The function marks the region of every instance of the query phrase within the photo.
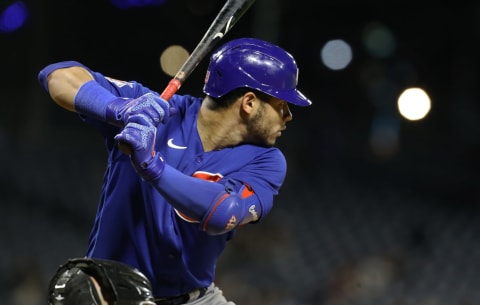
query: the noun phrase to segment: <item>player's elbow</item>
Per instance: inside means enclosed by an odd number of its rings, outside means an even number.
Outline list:
[[[92,80],[93,78],[89,72],[85,68],[76,66],[67,67],[54,70],[47,76],[42,76],[47,79],[41,81],[46,81],[48,88],[48,92],[56,104],[70,111],[75,111],[74,106],[74,99],[76,94],[81,86],[88,81]]]
[[[222,192],[212,204],[200,223],[200,229],[210,235],[219,235],[231,231],[241,223],[245,217],[246,211],[244,200],[237,194],[233,192],[230,193],[226,192]]]

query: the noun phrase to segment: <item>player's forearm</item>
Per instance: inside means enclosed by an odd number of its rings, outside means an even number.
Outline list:
[[[88,71],[81,67],[70,67],[56,70],[49,74],[47,79],[48,91],[53,100],[60,106],[70,111],[75,111],[74,103],[75,97],[80,87],[85,83],[93,79],[92,75]]]
[[[74,61],[64,61],[51,64],[43,68],[38,75],[38,79],[44,89],[58,105],[70,111],[75,111],[74,103],[74,99],[80,87],[86,82],[93,79],[93,77],[85,66],[78,62]]]
[[[166,164],[161,177],[151,182],[151,183],[175,208],[190,218],[200,221],[217,195],[223,191],[225,187],[221,184],[207,181],[189,176],[184,174],[172,167]]]
[[[49,65],[40,71],[38,79],[44,88],[58,105],[70,111],[119,127],[123,127],[125,122],[131,116],[138,115],[142,115],[149,118],[156,125],[166,122],[166,118],[175,111],[170,112],[170,107],[167,101],[165,101],[157,94],[150,92],[141,96],[136,99],[119,97],[113,88],[105,85],[93,78],[95,73],[87,67],[76,61],[65,61]]]
[[[260,205],[257,198],[252,190],[245,190],[246,184],[237,192],[229,186],[192,177],[184,174],[166,164],[165,165],[162,175],[158,178],[150,182],[167,200],[181,215],[186,221],[195,221],[200,223],[200,229],[211,235],[223,234],[242,224],[257,220],[261,213]]]

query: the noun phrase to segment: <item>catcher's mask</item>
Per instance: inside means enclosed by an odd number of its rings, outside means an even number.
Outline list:
[[[102,305],[99,292],[109,305],[155,305],[153,298],[151,285],[148,279],[139,270],[119,262],[108,260],[92,258],[75,258],[69,260],[58,268],[55,274],[51,279],[48,290],[48,305]],[[94,278],[100,287],[100,293],[97,289],[90,277]]]

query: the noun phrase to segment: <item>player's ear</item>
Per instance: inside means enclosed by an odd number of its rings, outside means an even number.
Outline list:
[[[240,97],[241,101],[241,109],[247,114],[252,114],[261,101],[259,99],[255,94],[254,92],[249,91]]]

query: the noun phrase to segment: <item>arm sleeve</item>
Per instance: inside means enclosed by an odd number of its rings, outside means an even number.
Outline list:
[[[152,184],[163,197],[175,208],[181,212],[198,221],[200,220],[209,208],[211,204],[218,195],[225,190],[225,185],[215,182],[211,182],[206,180],[200,179],[186,175],[174,168],[166,164],[163,173],[158,179],[151,182]]]
[[[120,97],[124,97],[135,98],[152,91],[148,88],[137,82],[133,81],[126,81],[120,80],[105,76],[101,73],[93,71],[88,67],[77,61],[63,61],[54,63],[47,66],[40,71],[38,75],[38,80],[44,89],[44,90],[48,92],[48,77],[53,71],[64,68],[75,67],[81,67],[87,70],[101,86],[105,88],[115,95]]]
[[[257,205],[257,212],[259,217],[265,216],[271,209],[273,205],[273,200],[284,180],[286,169],[286,162],[279,150],[271,150],[271,152],[256,159],[241,170],[243,171],[236,171],[217,182],[213,182],[189,176],[166,164],[163,174],[157,179],[151,182],[160,194],[175,208],[190,218],[199,221],[211,207],[221,193],[234,191],[238,193],[247,184],[253,191],[253,196],[241,196],[246,209],[253,205]],[[254,217],[255,222],[260,218]]]

